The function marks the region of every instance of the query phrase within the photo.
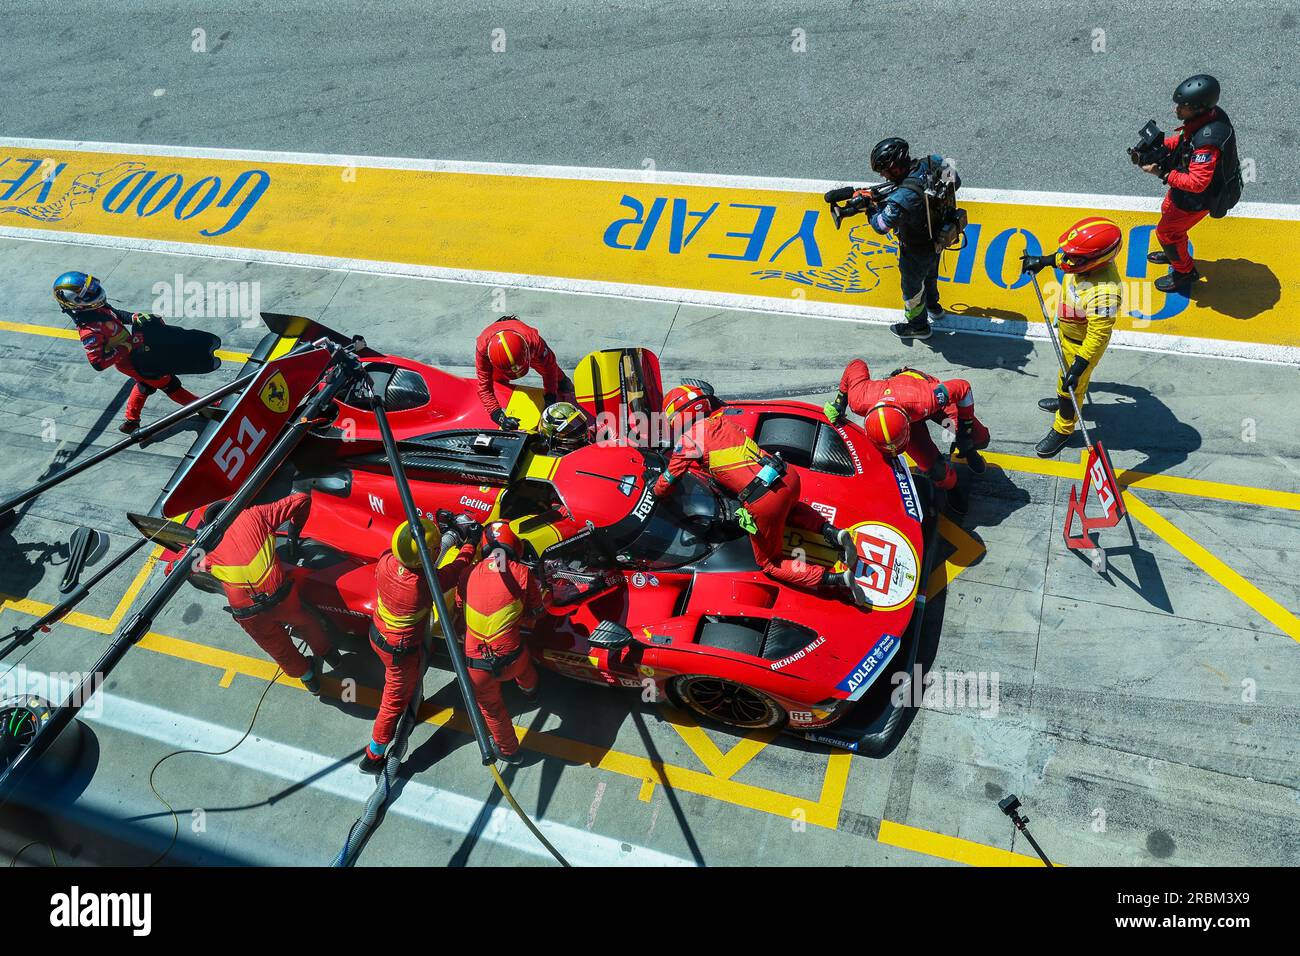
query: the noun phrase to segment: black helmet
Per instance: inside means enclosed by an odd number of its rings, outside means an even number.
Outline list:
[[[1175,104],[1187,105],[1202,111],[1210,109],[1217,104],[1220,94],[1220,84],[1212,75],[1198,74],[1185,80],[1175,89],[1172,99]]]
[[[876,144],[870,155],[870,166],[877,174],[886,175],[900,166],[906,165],[910,162],[908,142],[895,136],[883,140]]]

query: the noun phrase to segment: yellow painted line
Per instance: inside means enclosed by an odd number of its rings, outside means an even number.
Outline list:
[[[71,610],[59,623],[64,623],[100,634],[112,633],[114,629],[105,619]],[[38,618],[49,612],[55,606],[28,599],[18,599],[5,595],[2,603],[0,603],[0,614],[5,610],[14,610]]]
[[[632,778],[640,782],[642,795],[656,782],[668,787],[791,819],[796,817],[823,828],[836,830],[847,779],[847,766],[841,762],[848,754],[832,754],[817,800],[737,782],[639,756],[516,726],[522,746],[554,757]],[[219,684],[227,688],[236,676],[246,676],[265,681],[275,678],[279,685],[305,691],[300,681],[278,672],[278,667],[271,661],[150,631],[141,640],[138,646],[163,655],[209,666],[220,672]],[[467,718],[457,709],[425,705],[420,714],[421,720],[434,726],[449,725],[462,733],[473,734]],[[6,602],[5,606],[36,616],[47,612],[51,606],[27,599]],[[377,707],[380,694],[377,689],[358,686],[357,699],[363,706]],[[89,618],[81,627],[101,633],[112,632],[103,618]],[[327,677],[323,683],[324,690],[337,698],[341,696],[341,682]],[[71,614],[64,621],[71,624],[82,615]]]
[[[729,751],[723,753],[713,740],[691,715],[668,707],[669,723],[701,761],[709,772],[720,779],[729,779],[751,760],[778,735],[775,730],[757,731],[740,739]]]
[[[35,324],[19,323],[0,320],[0,330],[75,341],[79,341],[79,335],[75,330]],[[218,349],[214,354],[223,360],[241,363],[247,359],[250,353],[237,350]]]
[[[891,247],[859,218],[836,231],[821,196],[772,183],[671,183],[629,172],[627,181],[551,173],[539,168],[483,170],[446,164],[404,169],[380,162],[343,166],[341,158],[186,151],[163,156],[121,146],[107,150],[0,145],[0,227],[238,250],[245,258],[258,254],[394,263],[459,275],[524,274],[576,285],[598,283],[658,290],[661,298],[697,293],[789,303],[792,295],[839,308],[898,309],[897,259]],[[1243,322],[1239,305],[1208,294],[1193,301],[1156,292],[1152,282],[1163,269],[1146,263],[1144,252],[1152,247],[1156,211],[1106,208],[1126,204],[1100,197],[1095,211],[1031,202],[1005,202],[973,194],[962,202],[970,218],[966,247],[945,257],[943,271],[952,299],[980,303],[971,313],[1020,316],[1035,326],[1042,321],[1017,273],[1027,237],[1037,246],[1054,249],[1058,235],[1085,213],[1103,212],[1120,226],[1126,242],[1118,266],[1132,288],[1120,330],[1286,346],[1300,345],[1300,263],[1291,254],[1297,225],[1280,209],[1276,217],[1234,215],[1198,225],[1194,241],[1210,287],[1239,288],[1246,300],[1268,300]],[[528,216],[483,217],[483,209],[529,209]],[[1257,274],[1235,266],[1244,260]]]
[[[149,554],[106,622],[111,630],[115,630],[147,581],[163,552],[163,546],[157,545]]]
[[[913,827],[887,820],[882,820],[877,838],[879,843],[967,865],[985,867],[1044,867],[1041,860],[967,840]]]
[[[643,780],[642,785],[638,793],[638,799],[643,802],[650,802],[653,796],[656,783],[655,779],[647,777]]]
[[[1134,488],[1296,511],[1300,511],[1300,493],[1296,493],[1132,470],[1121,470],[1115,475],[1121,487]],[[1082,481],[1086,451],[1081,452],[1079,463],[998,453],[985,453],[984,457],[991,463],[1009,471]]]
[[[933,599],[959,576],[968,567],[984,554],[986,550],[982,543],[944,515],[939,516],[939,532],[941,537],[954,547],[954,551],[942,564],[934,568],[927,583],[926,594],[927,599]]]
[[[1186,534],[1161,514],[1131,493],[1125,492],[1124,498],[1131,515],[1243,602],[1284,633],[1300,643],[1300,619]]]

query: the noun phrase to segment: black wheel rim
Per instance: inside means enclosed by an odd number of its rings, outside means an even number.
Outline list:
[[[735,726],[756,728],[769,725],[772,721],[772,709],[768,700],[765,696],[748,688],[730,681],[712,678],[696,678],[687,684],[683,695],[694,710],[707,717]]]

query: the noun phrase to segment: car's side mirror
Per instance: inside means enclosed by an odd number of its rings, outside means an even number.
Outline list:
[[[589,644],[612,650],[623,647],[630,643],[634,637],[633,633],[625,626],[616,622],[608,621],[603,621],[592,631],[588,637]]]

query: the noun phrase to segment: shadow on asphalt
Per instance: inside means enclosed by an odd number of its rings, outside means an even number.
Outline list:
[[[0,593],[14,599],[24,599],[42,579],[46,566],[57,566],[54,560],[58,556],[66,561],[68,550],[66,542],[19,542],[14,530],[39,498],[24,504],[0,532]],[[31,486],[56,476],[68,468],[84,450],[90,447],[116,417],[116,409],[126,398],[134,384],[129,378],[120,388],[114,400],[108,404],[76,446],[57,450],[52,460],[43,473],[32,479]],[[18,493],[22,489],[6,489],[6,494]],[[35,558],[28,558],[28,553],[35,553]]]
[[[1145,460],[1129,469],[1151,473],[1161,473],[1184,463],[1202,444],[1201,434],[1193,427],[1179,420],[1168,406],[1144,387],[1094,380],[1089,387],[1089,395],[1115,395],[1119,401],[1090,403],[1085,413],[1092,420],[1096,435],[1111,454],[1120,451],[1135,451],[1145,456]]]
[[[1002,369],[1034,378],[1036,373],[1025,370],[1033,358],[1034,343],[1026,338],[1013,335],[992,335],[946,330],[942,321],[934,325],[934,333],[928,340],[912,342],[911,348],[922,356],[925,349],[941,355],[950,364],[960,367],[984,369]],[[1004,319],[1018,324],[1004,332],[1023,332],[1027,325],[1023,314],[1002,310],[959,304],[950,307],[949,312],[955,316],[975,316]],[[918,367],[924,368],[924,358],[917,358]]]
[[[1249,320],[1267,312],[1276,306],[1281,297],[1281,282],[1267,265],[1244,259],[1220,259],[1216,260],[1198,260],[1195,266],[1205,279],[1193,286],[1190,297],[1198,305],[1230,318],[1241,320]]]

